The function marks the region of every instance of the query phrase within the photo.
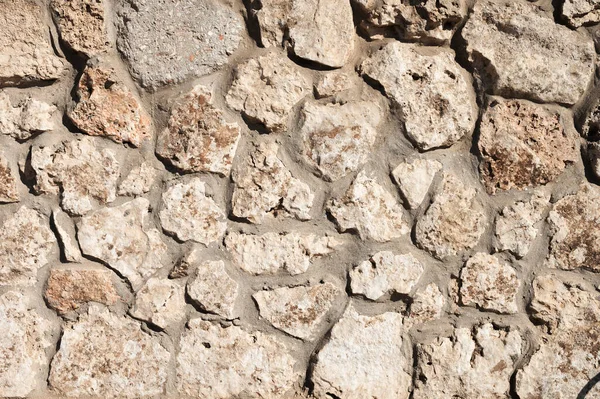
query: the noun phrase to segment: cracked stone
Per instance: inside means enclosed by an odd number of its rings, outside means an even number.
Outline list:
[[[20,197],[17,188],[17,179],[15,178],[16,174],[15,173],[6,159],[5,159],[0,152],[0,203],[7,203],[20,202]]]
[[[411,162],[404,162],[400,164],[392,171],[392,175],[403,196],[407,201],[409,208],[413,209],[418,208],[425,198],[436,175],[442,168],[442,164],[435,160],[417,159]]]
[[[363,262],[350,271],[349,275],[351,282],[351,289],[353,294],[361,294],[372,300],[376,300],[380,298],[388,292],[393,292],[401,294],[409,294],[417,283],[424,271],[424,268],[420,261],[411,254],[406,254],[396,255],[392,252],[388,251],[377,252],[371,259]]]
[[[222,238],[227,228],[226,217],[222,209],[216,204],[214,200],[206,195],[205,183],[197,177],[188,181],[172,184],[162,195],[163,206],[159,214],[160,220],[163,230],[173,235],[178,239],[182,241],[192,240],[207,245]]]
[[[314,86],[315,96],[317,98],[321,98],[333,96],[333,95],[351,90],[356,84],[356,76],[344,71],[337,70],[325,73],[317,82]]]
[[[73,222],[67,214],[63,212],[58,208],[57,208],[52,211],[52,222],[55,228],[60,244],[62,255],[67,262],[79,262],[83,259],[78,244],[75,238],[75,228]]]
[[[470,16],[462,31],[462,36],[466,42],[470,62],[488,92],[506,97],[515,97],[526,98],[543,102],[554,102],[568,104],[575,104],[585,91],[594,74],[595,51],[593,41],[590,36],[556,24],[551,14],[543,12],[538,5],[525,2],[483,0],[476,3]]]
[[[77,52],[82,53],[89,57],[106,52],[110,49],[105,20],[105,9],[104,0],[52,0],[51,5],[56,23],[62,40],[72,49]]]
[[[159,171],[146,162],[142,162],[138,167],[134,168],[120,184],[118,190],[118,195],[123,196],[140,196],[150,191],[152,188]]]
[[[325,319],[333,304],[336,297],[343,292],[331,283],[324,283],[310,287],[283,287],[268,291],[264,290],[255,293],[253,297],[259,308],[260,316],[265,319],[276,328],[296,337],[309,341],[316,339]]]
[[[54,130],[54,124],[52,120],[52,116],[57,109],[56,106],[52,105],[36,100],[31,97],[15,105],[11,103],[10,97],[6,92],[0,91],[0,135],[8,135],[19,141],[24,141],[38,134],[49,131]]]
[[[175,281],[162,278],[149,278],[146,283],[137,293],[135,297],[135,301],[131,309],[130,314],[135,318],[146,321],[155,325],[162,329],[180,323],[186,317],[185,307],[184,286]]]
[[[406,235],[411,230],[408,224],[404,219],[403,210],[396,198],[362,170],[357,176],[343,198],[332,199],[327,206],[327,211],[333,216],[340,231],[356,230],[360,238],[364,240],[373,240],[379,242],[386,242]]]
[[[477,118],[478,112],[470,75],[456,63],[454,51],[444,48],[424,47],[409,43],[391,42],[374,53],[361,64],[362,73],[382,85],[386,94],[395,104],[399,105],[408,136],[420,150],[429,150],[434,148],[450,146],[473,132]]]
[[[597,0],[566,0],[562,5],[562,16],[571,27],[577,28],[584,25],[593,24],[600,22],[600,2]]]
[[[286,392],[292,389],[300,374],[294,371],[295,361],[286,345],[273,336],[259,332],[249,333],[236,326],[226,328],[198,319],[190,321],[182,336],[180,345],[181,349],[177,357],[177,388],[180,394],[195,397],[226,398],[243,396],[250,398],[269,398],[284,397]]]
[[[438,319],[443,315],[447,300],[436,284],[432,283],[425,287],[416,291],[411,303],[407,317],[405,317],[404,322],[405,328],[408,329],[415,325],[419,325],[430,321]]]

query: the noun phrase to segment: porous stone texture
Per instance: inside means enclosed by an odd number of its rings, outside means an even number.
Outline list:
[[[222,260],[214,261],[202,261],[202,254],[197,250],[193,250],[187,257],[184,262],[192,268],[195,268],[195,276],[189,279],[187,284],[186,291],[191,300],[200,307],[203,311],[213,313],[229,319],[234,319],[237,315],[235,307],[239,289],[239,285],[226,271],[225,264]]]
[[[158,170],[145,161],[137,167],[131,170],[124,180],[119,184],[118,195],[123,196],[140,196],[150,191],[154,184],[158,174]]]
[[[105,19],[105,10],[106,8],[104,0],[51,0],[51,5],[54,17],[62,40],[72,49],[77,52],[82,53],[89,57],[109,51],[109,45]]]
[[[35,99],[29,98],[23,101],[17,103],[11,102],[10,96],[4,91],[0,91],[0,135],[8,135],[19,141],[24,141],[38,134],[50,131],[54,128],[53,115],[57,109],[57,107]]]
[[[131,309],[131,315],[135,318],[149,322],[158,327],[163,329],[171,325],[181,322],[185,316],[185,304],[184,295],[185,289],[181,284],[172,280],[161,278],[150,278],[141,289],[137,292],[134,303]]]
[[[442,164],[436,160],[417,159],[411,162],[404,162],[400,164],[392,171],[392,175],[402,194],[411,209],[418,208],[425,198],[436,175],[442,168]]]
[[[0,203],[8,203],[19,202],[20,197],[17,188],[17,181],[13,170],[6,159],[5,159],[0,152]]]
[[[562,15],[563,17],[571,27],[577,28],[583,25],[596,23],[600,21],[600,3],[596,0],[566,0],[562,5]]]

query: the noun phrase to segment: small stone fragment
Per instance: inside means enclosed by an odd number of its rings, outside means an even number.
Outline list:
[[[75,238],[75,229],[72,221],[69,216],[58,208],[57,208],[52,211],[52,222],[56,230],[58,238],[60,241],[60,245],[63,257],[68,262],[79,262],[83,259],[78,244]]]
[[[302,74],[300,68],[281,54],[273,52],[254,59],[250,59],[237,66],[234,72],[234,79],[231,87],[226,96],[228,106],[241,113],[252,122],[261,123],[268,131],[277,131],[286,130],[288,117],[295,104],[310,93],[310,80]]]
[[[586,34],[577,32],[555,23],[552,15],[541,10],[538,5],[526,2],[483,0],[476,3],[470,16],[462,31],[462,36],[466,42],[469,59],[488,92],[506,97],[516,97],[532,99],[537,101],[573,104],[583,95],[594,74],[595,51],[592,39]]]
[[[87,137],[68,141],[64,141],[54,146],[40,147],[33,147],[31,151],[31,167],[35,171],[36,179],[35,192],[42,194],[48,194],[61,195],[61,205],[64,210],[74,215],[82,215],[93,209],[95,200],[102,204],[114,201],[116,197],[116,186],[119,175],[119,164],[113,151],[108,149],[101,149],[94,139]]]
[[[244,218],[252,223],[261,224],[267,216],[274,216],[281,211],[284,215],[294,217],[303,220],[311,219],[310,212],[314,199],[314,195],[307,184],[295,178],[278,157],[278,146],[274,143],[263,142],[256,146],[248,158],[233,171],[232,178],[235,185],[232,197],[232,211],[235,216]]]
[[[382,111],[376,103],[364,101],[353,101],[343,104],[324,104],[314,101],[307,101],[301,111],[302,125],[300,131],[303,139],[305,155],[311,164],[317,168],[326,181],[336,181],[351,172],[357,171],[367,160],[374,146],[377,135],[377,127],[383,118]]]
[[[583,25],[592,24],[600,22],[600,1],[596,0],[565,0],[562,6],[562,15],[563,17],[571,27],[577,28]]]
[[[446,299],[436,284],[432,283],[424,288],[417,290],[413,298],[413,302],[411,303],[407,317],[404,320],[405,328],[408,329],[415,325],[426,323],[426,322],[438,319],[442,316],[446,305]]]
[[[157,175],[158,171],[147,162],[144,162],[139,166],[133,169],[121,183],[118,190],[118,194],[122,196],[140,196],[150,191],[151,190]]]
[[[333,96],[333,95],[351,90],[355,84],[355,77],[344,71],[337,70],[335,71],[328,72],[320,78],[318,82],[314,85],[314,89],[316,98],[321,98]]]
[[[207,245],[220,239],[224,234],[227,227],[225,214],[212,198],[206,196],[205,183],[197,177],[186,182],[176,183],[170,186],[162,195],[163,206],[159,214],[161,224],[164,230],[182,241],[192,240]]]
[[[137,292],[133,306],[130,313],[135,318],[146,321],[155,325],[162,329],[181,322],[186,317],[185,308],[184,287],[175,281],[162,278],[150,278],[142,288]]]
[[[109,51],[109,45],[107,31],[105,21],[105,9],[104,0],[52,0],[51,4],[55,19],[60,33],[61,39],[65,42],[75,51],[84,54],[89,57]]]
[[[473,133],[478,112],[470,75],[456,63],[454,51],[445,48],[423,47],[412,44],[397,42],[390,42],[363,62],[361,66],[363,74],[380,83],[383,87],[387,96],[400,107],[407,134],[420,150],[429,150],[434,148],[450,146],[465,136]]]
[[[331,237],[318,237],[314,234],[286,233],[281,234],[272,232],[261,235],[243,234],[231,232],[225,237],[225,244],[237,266],[243,270],[254,275],[265,274],[275,274],[282,269],[293,276],[307,271],[313,259],[330,253],[342,243]]]
[[[400,164],[392,171],[392,175],[403,196],[408,202],[409,208],[413,209],[418,208],[425,198],[436,174],[442,169],[442,164],[435,160],[417,159],[411,162],[405,162]]]
[[[286,345],[272,336],[259,332],[249,333],[236,326],[226,328],[198,319],[190,321],[181,339],[180,350],[177,359],[177,388],[180,394],[189,397],[212,398],[229,398],[245,396],[251,398],[283,398],[298,380],[300,374],[294,371],[295,362]]]
[[[406,254],[396,255],[392,252],[388,251],[377,252],[371,259],[363,262],[350,271],[349,275],[351,282],[351,289],[353,294],[361,294],[372,300],[377,300],[385,294],[390,291],[401,294],[409,294],[417,283],[424,271],[423,265],[411,254]]]
[[[158,338],[143,332],[139,323],[128,318],[111,313],[108,309],[100,305],[91,304],[87,314],[80,315],[77,322],[66,324],[60,343],[60,348],[52,360],[49,379],[50,386],[55,393],[72,397],[99,396],[105,398],[137,398],[151,396],[158,396],[163,393],[167,375],[167,369],[170,356],[166,349],[161,345]]]
[[[78,309],[82,304],[89,302],[97,302],[109,306],[117,303],[121,299],[117,292],[114,284],[112,280],[112,272],[105,268],[96,266],[90,263],[86,263],[80,266],[65,268],[51,268],[44,295],[49,306],[56,310],[62,314]]]
[[[408,399],[412,380],[410,372],[411,367],[409,350],[407,350],[408,340],[403,334],[402,315],[390,312],[371,317],[359,315],[350,304],[342,317],[333,328],[329,340],[318,353],[311,378],[314,385],[314,392],[317,397],[330,397],[372,399]]]
[[[151,138],[151,120],[149,115],[144,109],[136,97],[126,85],[117,78],[114,70],[110,67],[101,65],[97,62],[90,62],[84,70],[77,87],[77,99],[74,108],[67,112],[68,117],[80,130],[89,135],[106,137],[118,143],[128,142],[137,147],[141,146],[142,142]]]
[[[11,203],[20,201],[20,197],[17,188],[15,175],[7,160],[0,153],[0,203]]]
[[[460,293],[461,303],[464,305],[475,305],[481,309],[510,314],[518,312],[517,296],[521,285],[514,268],[503,262],[494,256],[483,253],[477,253],[470,258],[462,269],[460,274],[461,284]]]
[[[0,286],[8,285],[17,286],[33,286],[37,281],[37,271],[46,264],[56,242],[56,238],[50,229],[48,220],[37,211],[26,207],[22,207],[0,226]]]
[[[417,222],[415,231],[416,241],[420,246],[430,252],[438,259],[442,259],[459,254],[476,246],[485,229],[487,219],[481,203],[476,197],[476,190],[469,187],[455,175],[444,173],[441,190],[434,195],[433,201],[425,213]]]
[[[237,282],[228,275],[223,261],[202,261],[197,250],[189,254],[185,262],[196,269],[196,274],[192,279],[188,280],[187,287],[187,293],[191,300],[200,306],[204,311],[216,314],[229,319],[233,319],[237,317],[235,310],[235,303],[237,299],[239,286]]]
[[[57,110],[56,106],[29,98],[16,105],[11,104],[10,98],[6,92],[0,90],[0,135],[8,135],[19,141],[24,141],[38,134],[54,129],[54,124],[52,120],[52,115]]]
[[[332,199],[327,206],[327,211],[334,217],[340,231],[356,230],[360,238],[364,240],[373,240],[379,242],[387,242],[407,234],[410,230],[408,224],[404,221],[403,210],[395,198],[372,178],[367,176],[366,172],[361,171],[357,176],[343,198],[339,199]]]
[[[336,297],[341,294],[341,290],[331,283],[324,283],[310,287],[283,287],[268,291],[262,291],[255,293],[253,297],[259,307],[260,315],[275,327],[293,336],[309,341],[316,339],[319,330]]]

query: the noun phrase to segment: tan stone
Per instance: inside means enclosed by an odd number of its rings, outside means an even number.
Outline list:
[[[60,241],[61,252],[65,261],[70,262],[79,262],[83,259],[78,244],[75,238],[75,230],[73,222],[67,214],[63,212],[58,208],[52,210],[52,222],[57,233],[57,237]]]
[[[142,162],[138,167],[135,167],[119,185],[118,194],[122,196],[140,196],[150,191],[153,186],[158,173],[159,171],[146,162]]]
[[[17,188],[15,173],[11,167],[6,159],[0,153],[0,203],[6,203],[19,202],[20,198]]]
[[[577,28],[583,25],[593,24],[599,22],[600,22],[600,2],[597,0],[566,0],[562,5],[562,15],[563,17],[571,27]]]
[[[415,325],[420,325],[429,321],[438,319],[443,315],[446,304],[446,298],[435,283],[431,283],[421,289],[417,290],[412,300],[407,317],[405,317],[404,322],[405,328],[408,329]]]
[[[315,98],[322,98],[331,96],[351,90],[357,83],[356,75],[351,75],[348,71],[338,70],[327,72],[323,75],[320,78],[314,86]]]
[[[109,50],[109,46],[105,18],[105,7],[104,0],[52,0],[51,5],[60,34],[62,40],[66,43],[75,51],[91,56],[105,52]]]
[[[182,322],[186,314],[185,309],[184,286],[175,281],[162,278],[151,278],[146,281],[144,286],[137,292],[134,303],[129,313],[135,318],[146,321],[163,329]]]
[[[236,318],[238,314],[235,310],[235,305],[238,294],[239,285],[227,272],[223,261],[204,261],[201,256],[198,250],[193,250],[187,257],[185,261],[190,267],[195,268],[195,274],[193,278],[189,279],[186,288],[189,298],[196,304],[205,311],[230,319]]]
[[[16,104],[12,104],[9,96],[5,91],[0,91],[0,135],[9,135],[20,141],[26,140],[38,134],[49,131],[54,129],[53,115],[57,109],[56,106],[39,101],[30,97]]]
[[[404,198],[406,198],[409,208],[414,209],[420,206],[425,198],[436,175],[442,168],[442,164],[435,160],[417,159],[411,162],[404,162],[400,164],[392,171],[392,175]]]

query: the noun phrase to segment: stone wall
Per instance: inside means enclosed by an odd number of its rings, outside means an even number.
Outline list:
[[[437,0],[0,0],[0,397],[63,398],[334,398],[363,399],[600,398],[600,387],[593,387],[600,369],[600,187],[600,90],[596,90],[596,23],[600,21],[600,2],[595,0]]]

